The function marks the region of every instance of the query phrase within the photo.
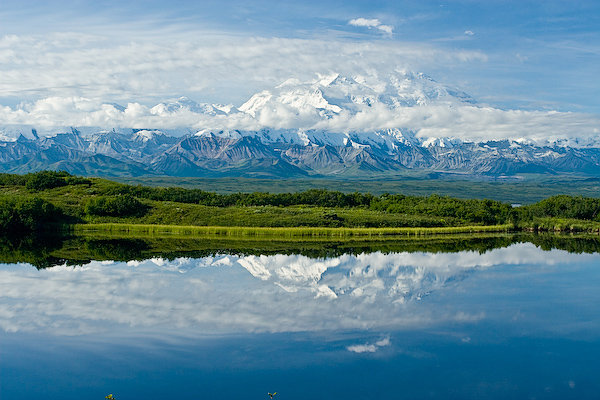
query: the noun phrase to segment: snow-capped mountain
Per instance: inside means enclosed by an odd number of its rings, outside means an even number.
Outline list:
[[[421,106],[433,103],[453,104],[458,103],[476,104],[471,97],[457,89],[453,89],[440,84],[423,74],[416,74],[406,70],[397,70],[396,73],[384,77],[364,76],[345,77],[335,73],[307,82],[291,79],[278,86],[272,91],[266,90],[256,94],[238,109],[253,116],[276,109],[282,105],[294,110],[298,113],[307,112],[314,109],[323,117],[339,114],[344,111],[355,114],[367,107],[384,106],[391,110],[403,107]]]
[[[196,114],[213,115],[227,115],[236,109],[231,105],[216,104],[198,103],[185,97],[181,97],[178,99],[173,99],[159,104],[151,108],[151,113],[157,115],[167,115],[176,113],[187,112]]]
[[[420,131],[411,128],[393,127],[378,129],[364,129],[370,123],[377,124],[377,117],[401,116],[414,110],[408,120],[426,120],[419,113],[433,106],[448,112],[462,108],[479,109],[477,103],[465,93],[438,83],[425,75],[403,70],[384,76],[342,76],[338,74],[322,75],[308,82],[291,79],[272,89],[259,92],[239,107],[194,102],[186,97],[170,100],[138,112],[158,121],[181,116],[194,124],[170,130],[148,127],[144,129],[75,127],[0,126],[0,172],[26,172],[44,169],[64,169],[72,173],[106,175],[247,176],[283,177],[306,176],[367,176],[388,175],[408,169],[452,172],[466,174],[568,173],[575,172],[600,176],[600,141],[597,137],[543,141],[529,139],[470,141],[439,135],[426,136]],[[105,105],[112,112],[128,113],[123,106]],[[255,128],[235,129],[236,124]],[[303,121],[310,121],[310,129],[303,127]]]
[[[157,130],[138,130],[102,131],[86,135],[75,129],[52,137],[30,137],[20,136],[17,140],[0,142],[0,171],[21,173],[45,169],[63,169],[72,173],[114,176],[162,175],[181,176],[251,176],[256,177],[361,176],[376,177],[410,169],[478,175],[507,175],[523,173],[580,173],[600,176],[600,147],[573,148],[555,145],[538,146],[534,144],[511,141],[465,142],[436,139],[421,141],[408,134],[397,131],[376,132],[363,137],[351,134],[344,136],[345,141],[338,145],[327,143],[325,132],[307,132],[303,140],[296,141],[290,132],[264,131],[202,131],[196,134],[174,137]]]

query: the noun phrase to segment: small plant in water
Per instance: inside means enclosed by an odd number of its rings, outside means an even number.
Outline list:
[[[268,393],[268,395],[269,395],[272,400],[273,398],[277,393],[278,392],[276,392],[272,393]]]

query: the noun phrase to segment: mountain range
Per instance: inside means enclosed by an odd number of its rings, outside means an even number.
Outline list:
[[[402,70],[385,77],[367,76],[344,77],[337,74],[321,76],[309,83],[291,79],[273,89],[257,93],[241,106],[197,103],[184,97],[159,104],[149,110],[153,116],[166,118],[175,115],[197,116],[210,123],[205,127],[200,123],[177,129],[94,127],[55,127],[51,129],[28,126],[6,126],[0,129],[0,172],[23,173],[45,169],[64,170],[74,174],[110,176],[151,176],[156,175],[210,177],[234,176],[278,178],[307,177],[386,177],[408,170],[475,175],[499,176],[532,173],[546,174],[573,173],[600,175],[600,141],[579,141],[575,139],[542,143],[523,139],[477,142],[445,137],[425,137],[410,129],[396,128],[369,130],[352,128],[352,124],[363,126],[375,115],[387,115],[430,105],[445,107],[477,107],[477,102],[465,93],[438,83],[424,75]],[[227,128],[233,125],[231,121],[243,121],[247,128]],[[310,121],[310,129],[298,128],[304,121]],[[122,113],[125,109],[117,105],[106,105]],[[335,130],[337,121],[345,121],[345,125]]]

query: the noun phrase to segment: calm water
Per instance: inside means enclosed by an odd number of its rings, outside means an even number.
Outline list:
[[[276,399],[599,399],[600,392],[600,254],[573,254],[562,250],[543,250],[527,242],[482,252],[368,252],[317,258],[301,255],[246,255],[222,254],[198,258],[152,259],[125,262],[93,261],[77,266],[60,265],[39,270],[26,263],[0,265],[0,399],[102,399],[111,392],[118,399],[269,399],[267,392],[277,391]]]

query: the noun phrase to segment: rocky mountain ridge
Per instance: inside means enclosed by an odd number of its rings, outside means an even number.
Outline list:
[[[76,129],[50,137],[30,137],[20,136],[17,140],[0,142],[0,172],[23,173],[45,169],[65,170],[72,173],[88,175],[121,176],[163,175],[172,176],[215,176],[277,177],[334,176],[346,177],[387,175],[410,169],[478,175],[512,175],[524,173],[574,173],[600,175],[600,147],[573,148],[557,144],[543,146],[515,141],[466,142],[445,140],[420,140],[409,134],[394,130],[373,133],[365,136],[340,134],[333,139],[325,132],[283,132],[264,130],[256,132],[232,131],[204,131],[175,138],[157,130],[139,130],[103,131],[85,135]]]

